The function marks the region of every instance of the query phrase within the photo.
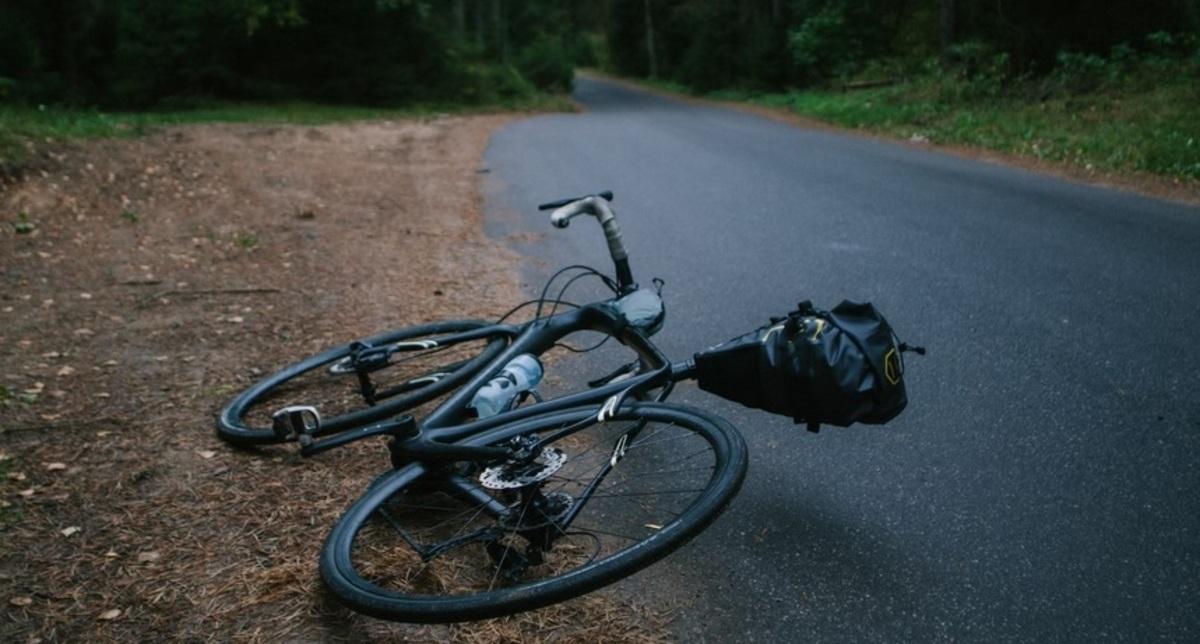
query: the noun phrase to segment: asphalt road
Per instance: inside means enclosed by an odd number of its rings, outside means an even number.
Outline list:
[[[929,347],[928,357],[908,359],[909,410],[887,427],[828,428],[813,436],[782,418],[744,409],[686,386],[674,399],[717,412],[742,429],[752,461],[744,488],[729,510],[692,544],[622,586],[645,602],[683,605],[674,624],[682,639],[714,641],[1053,641],[1200,640],[1200,210],[906,146],[796,127],[739,112],[683,103],[584,78],[575,91],[584,113],[533,116],[497,132],[486,155],[489,229],[535,259],[526,273],[531,287],[561,263],[580,260],[607,266],[601,233],[591,220],[554,232],[535,204],[553,198],[612,189],[636,276],[665,278],[668,319],[658,344],[676,359],[758,326],[806,298],[828,307],[845,298],[874,301],[906,340]]]

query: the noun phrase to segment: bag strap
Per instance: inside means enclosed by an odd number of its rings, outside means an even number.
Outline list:
[[[910,345],[904,342],[900,342],[898,345],[898,350],[903,353],[906,352],[912,352],[922,356],[926,355],[927,352],[925,348],[920,346]]]

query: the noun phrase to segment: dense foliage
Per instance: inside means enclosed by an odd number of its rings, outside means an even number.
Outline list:
[[[621,75],[644,77],[671,88],[786,109],[824,121],[924,142],[967,144],[1072,165],[1088,171],[1143,171],[1185,181],[1200,181],[1200,0],[717,0],[607,0],[597,61]]]
[[[1076,0],[609,0],[606,27],[609,65],[617,72],[680,82],[699,91],[733,87],[764,89],[816,85],[850,78],[900,72],[911,73],[935,61],[966,68],[971,73],[1044,74],[1062,63],[1060,54],[1084,56],[1106,55],[1117,46],[1133,51],[1156,47],[1146,36],[1155,33],[1193,33],[1200,30],[1200,0],[1109,0],[1102,3]]]
[[[137,107],[210,99],[294,99],[386,105],[437,101],[482,103],[527,96],[537,88],[566,90],[575,64],[603,65],[625,74],[657,77],[706,91],[731,87],[766,89],[812,86],[845,79],[910,73],[935,61],[982,75],[1044,74],[1057,67],[1080,66],[1124,46],[1132,55],[1155,45],[1145,38],[1152,33],[1183,34],[1200,30],[1200,0],[1049,0],[593,0],[585,3],[545,0],[151,0],[5,0],[0,5],[0,98],[82,105]]]
[[[0,98],[115,107],[138,107],[212,99],[298,99],[390,105],[419,101],[488,102],[527,95],[537,88],[560,90],[569,87],[574,51],[568,38],[576,18],[569,4],[543,0],[178,0],[5,0],[0,5]]]

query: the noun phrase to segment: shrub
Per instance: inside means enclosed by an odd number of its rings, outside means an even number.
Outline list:
[[[515,63],[522,75],[537,88],[559,91],[567,91],[571,88],[574,66],[570,54],[563,45],[561,38],[542,34],[535,38],[518,52]]]
[[[535,93],[535,89],[514,67],[507,65],[477,63],[463,65],[457,77],[455,98],[469,104],[482,104],[527,98]]]
[[[803,21],[798,28],[789,32],[788,48],[798,73],[807,80],[824,79],[848,72],[851,66],[861,58],[862,44],[852,30],[841,5],[828,5]]]
[[[1097,55],[1063,51],[1056,56],[1056,65],[1050,76],[1052,84],[1070,93],[1082,93],[1094,91],[1105,85],[1114,81],[1119,75],[1119,66],[1111,64],[1109,60]]]
[[[989,44],[979,41],[966,41],[950,48],[948,52],[949,72],[956,82],[951,83],[943,90],[950,93],[946,98],[953,100],[964,100],[999,97],[1009,89],[1013,75],[1010,55],[1006,52],[996,50]]]

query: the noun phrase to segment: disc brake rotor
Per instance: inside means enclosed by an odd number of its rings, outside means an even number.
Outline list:
[[[530,461],[521,463],[505,463],[489,467],[483,470],[479,477],[480,482],[486,489],[512,489],[524,487],[545,480],[559,470],[567,460],[567,454],[558,448],[548,447],[542,450],[540,454]]]

